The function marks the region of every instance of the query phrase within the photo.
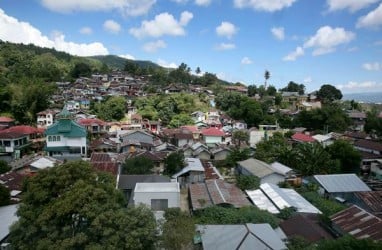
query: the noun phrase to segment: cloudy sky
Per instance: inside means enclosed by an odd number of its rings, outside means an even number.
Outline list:
[[[345,93],[382,91],[382,0],[134,0],[0,0],[0,39],[6,41],[38,45],[82,56],[112,54],[139,60],[150,60],[163,66],[174,67],[185,61],[193,71],[199,66],[201,70],[217,74],[220,78],[235,82],[258,85],[264,83],[264,71],[268,70],[272,74],[269,83],[279,88],[286,86],[289,81],[305,84],[308,91],[316,90],[323,84],[331,84],[339,88]]]

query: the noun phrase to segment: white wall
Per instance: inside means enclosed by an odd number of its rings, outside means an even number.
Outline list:
[[[154,199],[167,199],[168,201],[168,206],[169,208],[174,207],[180,207],[180,193],[178,192],[134,192],[134,204],[136,205],[140,204],[144,204],[148,206],[149,207],[151,207],[151,200]]]

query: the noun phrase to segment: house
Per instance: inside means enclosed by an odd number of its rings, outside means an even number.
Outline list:
[[[268,224],[258,224],[246,223],[248,224],[234,225],[197,225],[196,231],[200,238],[199,240],[204,250],[233,250],[231,249],[244,250],[263,249],[282,250],[287,249],[286,245],[281,239],[280,235]]]
[[[211,159],[215,160],[216,161],[222,161],[226,159],[228,155],[232,152],[232,150],[226,147],[216,147],[218,148],[211,149]]]
[[[353,205],[354,204],[378,217],[382,218],[382,190],[380,191],[359,192],[355,192],[355,199],[351,201]]]
[[[10,128],[8,127],[14,126],[15,122],[16,121],[12,118],[3,116],[0,116],[0,132],[3,129]]]
[[[37,113],[37,127],[42,128],[46,128],[51,125],[54,124],[55,120],[55,116],[61,111],[57,109],[48,109]]]
[[[175,182],[163,182],[159,183],[157,182],[149,183],[136,183],[133,196],[134,205],[144,204],[150,208],[154,211],[163,211],[169,208],[180,208],[180,190],[179,183]]]
[[[208,151],[208,147],[204,144],[200,142],[197,142],[191,145],[187,145],[183,148],[184,156],[187,157],[192,157],[194,156],[194,152],[197,152]]]
[[[268,183],[261,184],[259,189],[255,190],[245,190],[248,196],[255,206],[262,210],[266,210],[271,213],[276,214],[280,213],[280,210],[287,208],[294,208],[297,213],[321,214],[321,211],[319,210],[299,194],[293,189],[281,188],[274,184]]]
[[[348,117],[352,120],[352,126],[351,128],[356,131],[364,131],[364,127],[366,123],[366,119],[367,117],[365,112],[361,112],[352,110],[353,111],[351,111],[347,113]]]
[[[277,184],[284,181],[285,180],[285,176],[277,172],[268,164],[262,161],[253,158],[249,158],[249,159],[242,161],[237,162],[237,167],[236,169],[239,174],[246,175],[252,175],[256,176],[260,179],[260,183],[268,183]]]
[[[237,208],[246,206],[250,206],[251,204],[244,194],[236,185],[228,183],[223,180],[219,179],[204,180],[206,181],[203,183],[195,183],[189,185],[189,196],[192,210],[202,209],[214,205],[222,205],[235,207]]]
[[[354,192],[358,192],[371,191],[371,190],[357,175],[353,174],[332,174],[330,175],[315,175],[313,176],[315,180],[320,186],[319,193],[341,201],[351,199],[354,194]]]
[[[13,171],[8,171],[8,172],[1,174],[0,175],[0,185],[2,185],[6,187],[10,192],[11,197],[11,201],[16,202],[20,201],[20,195],[22,192],[22,188],[23,182],[26,176]]]
[[[121,152],[126,152],[130,151],[130,147],[132,142],[134,146],[138,146],[143,149],[150,150],[154,145],[154,136],[142,130],[117,130],[115,135],[117,136],[115,137],[109,138],[111,139],[117,143],[119,143]]]
[[[186,166],[180,171],[172,176],[172,178],[177,180],[181,187],[187,187],[189,184],[194,183],[203,182],[205,178],[205,173],[204,175],[205,170],[200,160],[201,159],[193,158],[185,158],[185,160]]]
[[[382,182],[382,159],[378,159],[374,161],[373,161],[370,166],[370,175],[376,179],[381,180]]]
[[[163,173],[164,169],[164,162],[167,157],[168,153],[169,152],[162,152],[148,151],[144,150],[142,151],[137,151],[133,152],[128,155],[128,158],[138,157],[142,157],[150,159],[153,163],[154,167],[152,170],[154,172],[158,174]]]
[[[246,123],[243,121],[234,121],[232,125],[233,129],[244,130],[242,129],[247,129],[247,123]]]
[[[187,130],[191,132],[193,136],[193,140],[195,141],[199,141],[200,139],[201,132],[198,128],[197,126],[187,125],[185,125],[180,127],[182,129]]]
[[[199,148],[193,151],[192,156],[193,157],[197,158],[201,160],[210,160],[211,158],[211,154],[209,150],[204,147],[199,147]]]
[[[91,155],[90,159],[90,163],[95,170],[107,172],[115,176],[119,173],[119,167],[121,163],[121,162],[118,161],[118,157],[119,155],[115,153],[105,153],[93,152]]]
[[[1,220],[0,227],[0,243],[1,249],[9,249],[6,247],[10,244],[7,243],[7,237],[9,236],[10,230],[10,226],[15,223],[18,219],[17,215],[16,214],[18,207],[17,203],[16,205],[9,205],[0,207],[0,222]]]
[[[315,142],[315,139],[311,136],[307,134],[301,133],[297,133],[293,134],[291,138],[292,138],[292,140],[298,143],[311,143]]]
[[[324,147],[331,145],[334,142],[331,135],[329,134],[325,135],[319,134],[315,134],[317,135],[313,135],[312,138],[319,143]]]
[[[78,124],[79,124],[84,127],[85,127],[88,132],[89,133],[94,135],[98,134],[107,133],[108,129],[109,129],[107,124],[106,122],[96,118],[88,118],[86,119],[82,119],[78,120]]]
[[[274,133],[278,132],[283,134],[289,130],[283,129],[281,129],[277,124],[275,125],[265,124],[261,124],[258,129],[253,129],[255,128],[250,129],[249,136],[249,143],[252,148],[255,148],[257,143],[272,137]]]
[[[223,142],[223,139],[225,135],[225,133],[221,130],[215,127],[212,127],[203,129],[202,130],[201,132],[203,140],[206,144],[209,147],[213,147],[217,144],[219,144]]]
[[[58,120],[54,124],[47,128],[45,132],[46,138],[46,145],[44,149],[49,155],[62,160],[78,159],[87,156],[87,133],[86,129],[74,121],[72,116],[70,112],[64,107],[62,111],[58,115]]]
[[[161,128],[160,121],[151,121],[147,119],[143,119],[142,122],[142,128],[143,128],[155,134],[158,134],[161,130]]]
[[[382,155],[382,143],[370,140],[362,139],[358,140],[357,139],[354,143],[354,147],[360,151],[371,153],[379,156]]]
[[[201,111],[196,111],[192,113],[191,112],[191,117],[195,122],[204,121],[205,121],[206,117],[205,113]]]
[[[10,156],[14,159],[17,159],[21,157],[22,153],[27,147],[31,145],[31,143],[28,139],[28,135],[21,132],[12,132],[7,129],[5,130],[1,130],[0,133],[0,155],[6,155]]]
[[[363,209],[355,205],[352,206],[337,213],[331,216],[330,219],[331,220],[333,229],[341,235],[345,235],[349,234],[357,239],[370,239],[376,241],[382,241],[382,219],[375,216],[369,213]]]
[[[30,172],[32,175],[37,172],[44,169],[53,167],[57,164],[63,163],[56,159],[48,156],[41,156],[39,157],[29,164]]]
[[[280,223],[280,227],[285,234],[289,238],[287,239],[292,239],[298,237],[304,238],[307,242],[311,243],[315,243],[324,240],[328,240],[333,239],[333,236],[324,229],[320,224],[320,217],[316,214],[305,214],[299,213],[285,220]]]
[[[158,175],[118,175],[117,178],[117,183],[116,185],[118,189],[122,191],[125,196],[129,206],[134,204],[133,197],[133,192],[137,183],[161,183],[170,182],[170,178],[166,176]]]
[[[101,138],[93,140],[92,140],[90,144],[90,151],[93,152],[113,152],[117,153],[117,143],[114,141],[108,138]]]
[[[290,178],[295,177],[295,171],[287,166],[286,166],[283,164],[276,161],[276,162],[271,163],[270,166],[275,172],[280,174],[284,176],[286,178]]]

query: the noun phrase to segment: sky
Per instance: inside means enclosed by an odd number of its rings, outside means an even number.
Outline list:
[[[37,45],[67,52],[74,55],[85,56],[110,54],[137,60],[149,60],[166,67],[176,67],[184,61],[193,71],[198,67],[204,72],[214,73],[220,78],[228,81],[259,85],[264,83],[264,72],[268,70],[271,76],[267,83],[279,89],[284,87],[291,81],[305,85],[308,92],[318,90],[322,84],[331,84],[345,93],[373,92],[382,91],[382,0],[64,0],[0,0],[0,39],[4,41]]]

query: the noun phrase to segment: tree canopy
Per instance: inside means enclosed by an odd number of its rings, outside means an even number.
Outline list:
[[[185,167],[185,160],[183,152],[179,151],[180,152],[174,152],[168,155],[165,160],[164,165],[164,173],[170,176],[178,172]]]
[[[137,157],[127,158],[125,161],[122,165],[122,174],[137,175],[152,174],[152,170],[154,166],[154,164],[152,160],[144,156],[135,156]]]
[[[0,174],[2,174],[8,172],[10,169],[11,171],[11,168],[6,161],[2,160],[0,160]]]
[[[45,170],[40,171],[38,175],[30,178],[26,184],[26,191],[23,196],[23,200],[17,212],[19,218],[18,222],[11,227],[10,240],[14,249],[28,249],[32,246],[36,249],[152,249],[155,240],[156,226],[154,217],[151,211],[145,207],[127,208],[122,193],[116,189],[112,176],[105,173],[95,172],[88,162],[78,161],[68,163]]]
[[[330,103],[336,100],[338,100],[342,99],[342,94],[340,90],[329,84],[325,84],[323,85],[322,85],[317,93],[317,95],[323,102],[324,103]]]
[[[126,107],[126,101],[124,97],[118,96],[113,96],[100,103],[96,103],[94,108],[97,115],[100,118],[107,121],[118,121],[125,117]]]
[[[290,81],[287,85],[287,86],[279,90],[282,91],[293,92],[297,92],[300,94],[298,95],[303,95],[305,92],[305,85],[303,84],[299,84],[292,81]]]

